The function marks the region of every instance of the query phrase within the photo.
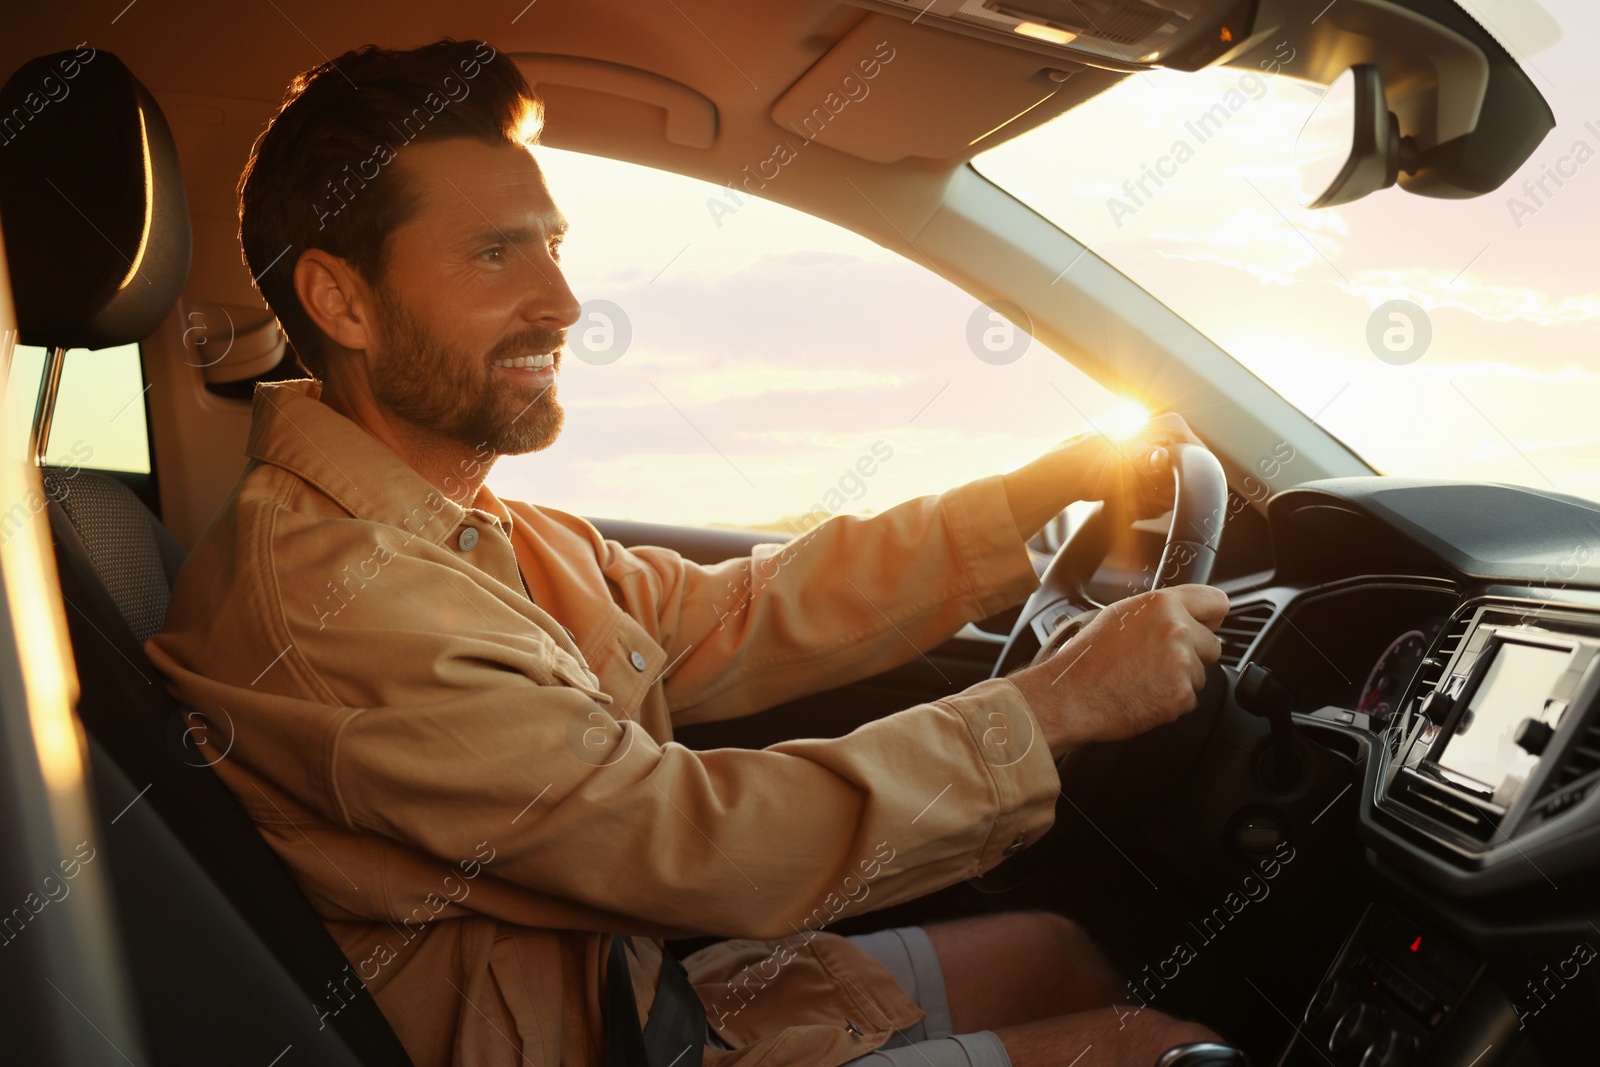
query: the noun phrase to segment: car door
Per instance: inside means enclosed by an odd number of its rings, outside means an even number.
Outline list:
[[[111,891],[105,862],[94,862],[102,847],[86,784],[90,773],[73,711],[78,683],[55,573],[43,482],[26,449],[28,420],[7,419],[0,435],[0,647],[0,892],[0,994],[6,1004],[3,1043],[8,1062],[95,1064],[125,1060],[119,1049],[138,1050],[134,1018],[110,905]],[[0,369],[6,382],[15,357],[16,323],[3,247],[0,243]],[[9,388],[1,399],[9,406],[15,401]]]

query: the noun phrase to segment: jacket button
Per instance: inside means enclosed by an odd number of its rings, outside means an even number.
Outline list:
[[[637,671],[642,672],[646,669],[647,663],[646,659],[641,652],[635,650],[630,653],[630,660],[633,666]]]
[[[458,540],[459,548],[464,551],[470,551],[475,547],[479,540],[479,532],[475,527],[467,526],[460,534]]]
[[[1020,836],[1003,849],[1002,855],[1008,857],[1015,854],[1023,849],[1027,843],[1024,837]]]

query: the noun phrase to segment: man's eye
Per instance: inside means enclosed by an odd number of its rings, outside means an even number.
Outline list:
[[[499,246],[495,246],[485,250],[479,256],[492,262],[501,262],[505,256],[505,249]]]

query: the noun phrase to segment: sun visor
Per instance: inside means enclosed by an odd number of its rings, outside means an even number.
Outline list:
[[[1051,98],[1080,66],[1031,52],[1010,49],[874,13],[865,18],[791,86],[774,104],[771,114],[776,124],[800,138],[873,162],[890,163],[910,157],[945,159],[966,154],[969,146]]]
[[[673,145],[706,150],[715,143],[718,133],[718,110],[710,99],[683,84],[631,66],[586,57],[523,52],[513,57],[531,88],[546,101],[545,143],[564,147],[585,148],[584,130],[629,131],[642,139],[661,138]]]

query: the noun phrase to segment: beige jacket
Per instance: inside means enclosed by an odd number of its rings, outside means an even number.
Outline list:
[[[608,933],[635,934],[634,985],[642,1016],[653,1001],[663,937],[727,936],[685,962],[713,1026],[733,1051],[707,1050],[706,1065],[836,1065],[872,1050],[923,1015],[874,959],[822,927],[840,918],[916,897],[987,870],[1050,827],[1059,778],[1027,704],[1009,680],[989,680],[949,698],[887,716],[838,739],[789,741],[764,750],[691,751],[672,741],[674,725],[737,717],[885,671],[1028,594],[1038,583],[997,475],[866,518],[834,517],[795,542],[706,568],[661,547],[624,548],[573,515],[480,493],[471,509],[459,507],[357,425],[320,403],[314,381],[258,386],[245,474],[180,573],[165,629],[146,646],[177,697],[209,720],[217,769],[295,876],[350,961],[312,1009],[327,1022],[365,982],[419,1067],[603,1064],[602,992]]]

